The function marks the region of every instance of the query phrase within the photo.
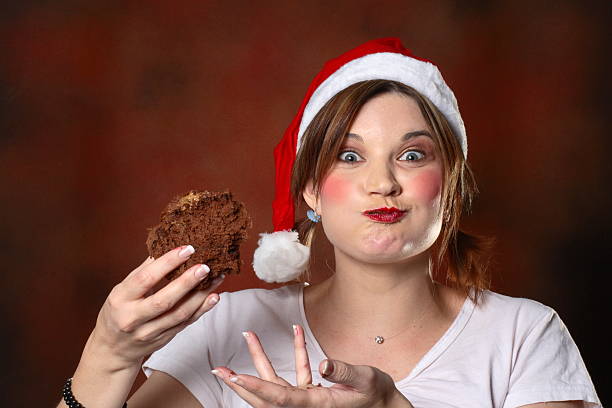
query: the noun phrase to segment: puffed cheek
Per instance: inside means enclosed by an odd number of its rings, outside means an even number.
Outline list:
[[[412,186],[414,195],[420,197],[425,200],[430,201],[437,199],[441,191],[442,181],[441,173],[437,170],[425,170],[414,176],[411,184]]]
[[[325,199],[335,203],[345,202],[349,194],[350,188],[350,181],[338,176],[330,175],[325,179],[323,184],[321,192]]]

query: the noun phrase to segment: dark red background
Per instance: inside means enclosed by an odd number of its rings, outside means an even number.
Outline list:
[[[255,224],[243,249],[243,276],[228,278],[224,290],[266,286],[255,278],[250,265],[259,232],[270,231],[273,170],[272,150],[296,111],[310,81],[324,61],[368,39],[398,35],[409,49],[436,63],[457,95],[468,132],[469,156],[482,192],[465,224],[470,230],[498,237],[494,289],[504,294],[533,298],[557,309],[580,348],[602,400],[608,399],[609,353],[602,331],[609,323],[608,289],[604,280],[610,270],[610,172],[609,64],[606,39],[610,35],[608,9],[602,4],[574,1],[544,2],[518,1],[362,1],[262,3],[258,2],[142,1],[3,1],[0,31],[3,45],[0,68],[0,222],[2,345],[2,394],[6,406],[48,406],[57,403],[62,382],[74,372],[83,346],[108,291],[146,257],[146,228],[157,223],[160,211],[171,197],[193,188],[231,191],[247,205]],[[330,255],[326,250],[316,252],[320,279]]]

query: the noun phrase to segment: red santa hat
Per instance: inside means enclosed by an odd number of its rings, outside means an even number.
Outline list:
[[[305,269],[308,263],[310,248],[298,242],[298,233],[292,230],[294,223],[294,202],[290,192],[291,175],[297,152],[300,148],[302,135],[312,120],[323,106],[335,95],[355,83],[367,80],[380,79],[393,80],[410,86],[426,97],[444,114],[460,143],[465,157],[467,157],[467,142],[465,129],[454,94],[444,81],[438,68],[430,61],[414,56],[411,51],[403,47],[398,38],[391,37],[369,41],[327,62],[311,83],[296,115],[279,143],[274,150],[275,166],[275,197],[273,203],[273,220],[274,232],[270,234],[260,234],[259,245],[254,254],[253,266],[258,278],[268,282],[285,282],[296,279]]]

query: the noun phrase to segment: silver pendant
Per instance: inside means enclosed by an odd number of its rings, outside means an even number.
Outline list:
[[[377,344],[382,344],[384,342],[384,338],[381,336],[376,336],[375,339],[374,339]]]

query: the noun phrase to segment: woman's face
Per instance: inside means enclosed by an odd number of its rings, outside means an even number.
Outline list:
[[[412,98],[397,93],[385,93],[368,101],[358,113],[335,163],[323,181],[319,200],[315,202],[313,196],[305,194],[306,202],[320,214],[325,234],[336,249],[355,259],[371,263],[401,262],[425,251],[436,241],[441,229],[442,221],[439,213],[443,171],[437,147],[417,104]],[[370,210],[396,208],[402,212],[383,215],[366,215]]]

